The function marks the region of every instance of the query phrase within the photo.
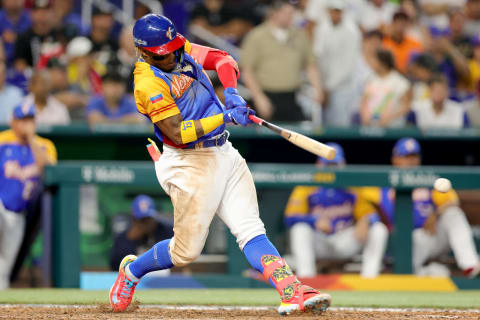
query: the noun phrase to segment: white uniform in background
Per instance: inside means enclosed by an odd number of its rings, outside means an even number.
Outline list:
[[[438,275],[428,266],[424,266],[428,259],[435,258],[443,253],[447,253],[451,248],[458,266],[465,271],[477,268],[479,264],[479,259],[473,239],[472,231],[464,213],[458,205],[458,197],[454,190],[444,194],[430,189],[421,188],[413,190],[412,197],[414,208],[413,255],[413,267],[415,273],[425,275]],[[433,234],[429,232],[423,227],[428,216],[437,214],[436,230]]]
[[[374,221],[368,231],[365,243],[360,242],[357,238],[355,232],[354,210],[356,210],[356,195],[351,191],[339,189],[307,187],[300,186],[295,188],[291,195],[285,212],[287,225],[291,226],[289,232],[293,263],[299,277],[312,277],[317,274],[316,265],[316,259],[349,259],[361,253],[362,259],[361,276],[369,278],[376,277],[380,273],[388,239],[388,231],[386,226],[379,221]],[[322,217],[328,218],[331,226],[331,232],[327,233],[314,228],[317,222]]]

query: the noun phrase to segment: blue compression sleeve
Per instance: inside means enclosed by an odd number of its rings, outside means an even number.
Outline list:
[[[146,274],[152,271],[167,269],[172,268],[173,264],[170,257],[169,250],[169,244],[171,239],[167,239],[159,242],[156,244],[149,250],[137,258],[136,260],[129,264],[130,271],[133,275],[139,279]]]
[[[263,274],[264,269],[262,265],[261,260],[262,256],[268,255],[272,255],[277,257],[281,257],[277,250],[269,240],[265,234],[262,234],[252,239],[244,246],[243,251],[244,254],[251,266],[258,271]]]

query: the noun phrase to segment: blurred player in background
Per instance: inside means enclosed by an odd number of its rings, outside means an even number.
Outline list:
[[[362,265],[361,276],[370,278],[376,277],[380,272],[388,238],[388,230],[384,224],[380,222],[375,210],[371,207],[369,212],[365,211],[365,206],[360,207],[358,197],[354,189],[348,189],[298,186],[294,189],[287,204],[285,222],[290,228],[291,250],[294,258],[297,274],[301,277],[312,277],[316,275],[316,258],[327,259],[349,259],[362,251]],[[320,166],[345,166],[345,160],[343,149],[337,143],[327,143],[336,149],[337,153],[336,157],[332,160],[319,159]],[[356,216],[360,217],[359,221],[354,220]],[[358,213],[360,209],[362,214]]]
[[[473,239],[472,231],[463,211],[459,206],[459,200],[456,192],[452,189],[446,193],[442,193],[430,188],[416,188],[412,193],[414,226],[413,237],[413,269],[416,274],[429,275],[435,275],[435,267],[423,266],[427,261],[451,250],[453,251],[457,264],[468,277],[476,277],[480,272],[480,263]],[[393,150],[392,163],[395,167],[406,168],[421,166],[421,149],[418,141],[412,138],[403,138],[396,143]]]
[[[171,21],[163,16],[150,14],[138,19],[133,29],[134,41],[140,56],[134,71],[135,99],[139,112],[149,118],[154,125],[156,136],[163,144],[163,154],[155,159],[155,169],[160,185],[171,198],[174,209],[174,237],[159,242],[141,256],[128,255],[121,262],[118,276],[110,292],[110,302],[114,311],[124,311],[131,302],[136,285],[145,274],[152,271],[187,265],[199,256],[204,246],[212,219],[216,213],[229,228],[250,264],[266,278],[281,294],[281,304],[277,312],[284,314],[312,309],[324,312],[330,304],[331,297],[300,283],[268,238],[263,223],[260,219],[254,181],[245,161],[228,140],[228,132],[224,131],[227,123],[245,126],[252,123],[248,116],[255,113],[246,107],[246,103],[236,89],[239,73],[237,64],[231,56],[223,51],[190,43],[178,32]],[[219,100],[209,79],[204,70],[215,70],[225,90],[225,107]]]
[[[110,265],[113,270],[118,270],[121,260],[127,255],[132,253],[138,255],[148,250],[156,243],[162,240],[171,238],[173,235],[173,222],[159,215],[156,209],[152,198],[146,195],[139,195],[132,201],[132,219],[131,223],[126,230],[118,234],[115,239],[110,258]]]
[[[0,266],[0,289],[5,289],[9,287],[9,277],[23,238],[25,223],[25,217],[24,213],[34,190],[38,184],[45,165],[56,163],[57,159],[56,149],[51,141],[40,137],[35,134],[35,110],[33,106],[18,106],[14,109],[11,124],[11,129],[0,133]]]

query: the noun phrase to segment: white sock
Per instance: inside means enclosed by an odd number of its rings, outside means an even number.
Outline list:
[[[129,279],[135,282],[137,282],[140,280],[135,276],[134,276],[132,272],[131,273],[129,266],[130,268],[130,264],[128,264],[125,268],[125,273]]]

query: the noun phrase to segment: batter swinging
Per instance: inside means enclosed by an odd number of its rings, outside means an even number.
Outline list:
[[[163,154],[155,163],[156,174],[161,186],[170,197],[174,207],[174,237],[160,242],[138,258],[132,255],[126,256],[121,263],[118,276],[110,292],[110,302],[114,311],[124,311],[131,302],[135,288],[141,277],[152,271],[187,265],[199,256],[204,245],[212,219],[216,213],[226,223],[251,266],[263,274],[281,295],[280,315],[299,310],[325,311],[330,306],[331,296],[301,284],[266,236],[264,225],[260,219],[254,182],[245,161],[227,139],[229,134],[224,130],[227,123],[245,126],[251,123],[247,115],[254,114],[236,90],[239,73],[236,61],[225,52],[189,43],[181,34],[177,33],[171,21],[163,16],[150,14],[138,19],[133,30],[135,44],[141,56],[134,70],[135,88],[134,93],[138,111],[148,117],[154,124],[156,137],[164,143]],[[204,70],[216,70],[220,80],[225,88],[225,108],[215,94],[209,79]]]

